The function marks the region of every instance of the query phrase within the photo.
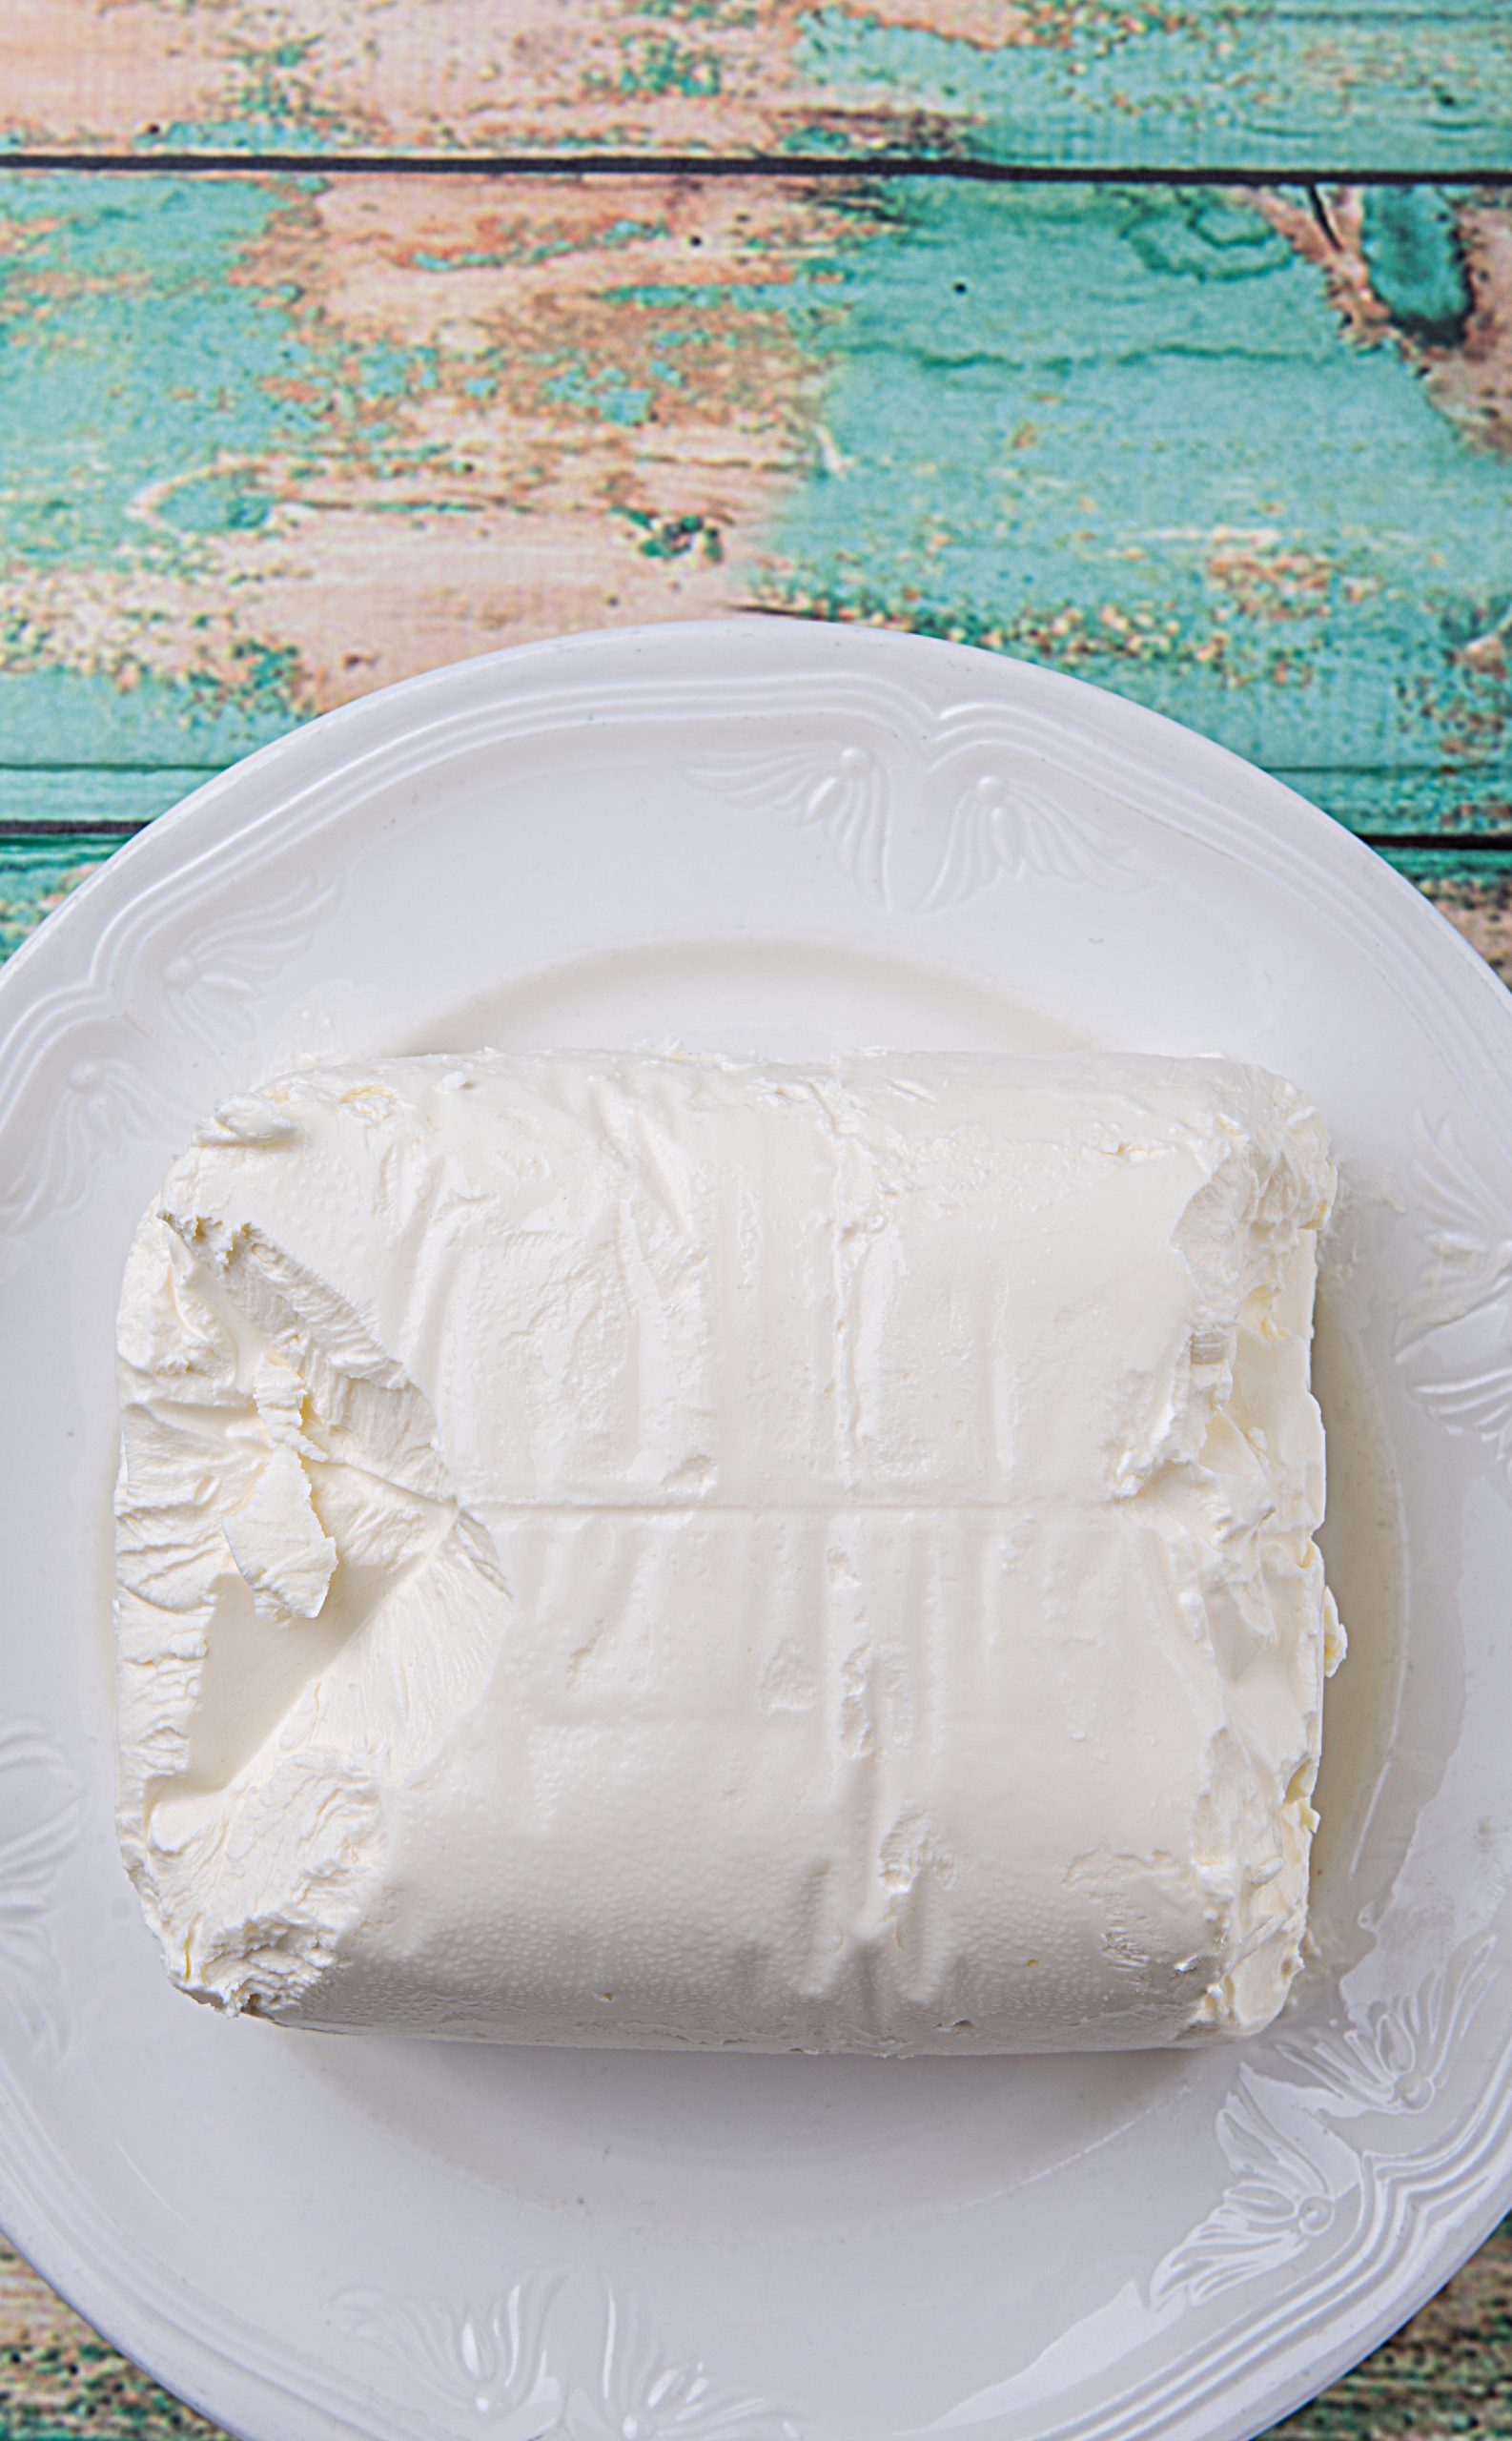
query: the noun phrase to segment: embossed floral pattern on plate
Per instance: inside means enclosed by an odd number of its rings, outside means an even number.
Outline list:
[[[70,2033],[51,1920],[51,1894],[78,1836],[83,1795],[73,1769],[49,1735],[36,1724],[19,1723],[0,1729],[0,2006],[10,2009],[27,2039],[51,2058],[59,2056]]]
[[[346,2292],[332,2302],[333,2320],[395,2359],[411,2388],[414,2405],[428,2429],[439,2415],[450,2430],[481,2430],[502,2441],[801,2441],[799,2427],[785,2410],[718,2383],[698,2360],[670,2357],[654,2335],[644,2310],[599,2283],[597,2294],[580,2303],[579,2328],[559,2340],[569,2276],[561,2270],[540,2269],[525,2274],[480,2308],[392,2298],[373,2292]]]

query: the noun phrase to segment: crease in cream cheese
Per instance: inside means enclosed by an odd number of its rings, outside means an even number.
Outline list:
[[[1301,1957],[1324,1676],[1342,1646],[1314,1537],[1324,1501],[1322,1425],[1308,1385],[1316,1251],[1335,1185],[1322,1124],[1299,1094],[1267,1073],[1216,1059],[857,1056],[809,1067],[672,1055],[478,1055],[307,1069],[225,1105],[170,1174],[132,1247],[119,1317],[123,1453],[116,1501],[120,1841],[173,1977],[199,2000],[300,2026],[533,2041],[903,2052],[1125,2048],[1254,2032],[1280,2007]]]

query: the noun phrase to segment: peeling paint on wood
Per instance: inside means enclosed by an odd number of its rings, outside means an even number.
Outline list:
[[[299,717],[416,669],[498,644],[607,621],[695,615],[725,606],[779,487],[797,479],[810,443],[820,369],[804,352],[794,283],[827,248],[829,231],[792,193],[654,181],[548,190],[449,180],[149,179],[139,183],[69,175],[7,180],[3,341],[8,421],[27,441],[0,523],[9,573],[0,638],[0,686],[10,760],[224,761]],[[664,307],[634,299],[670,282],[685,292]]]
[[[1414,167],[1445,173],[1503,160],[1512,125],[1512,60],[1502,0],[1313,0],[1302,10],[1272,0],[603,0],[581,10],[551,0],[430,0],[422,10],[378,0],[12,0],[0,26],[1,125],[18,144],[229,149],[353,147],[411,152],[651,148],[666,151],[825,151],[845,157],[899,150],[1041,164]]]
[[[14,173],[0,183],[0,406],[14,445],[1,507],[0,712],[9,764],[219,765],[308,713],[466,652],[575,627],[760,606],[904,626],[1020,653],[1114,687],[1222,740],[1371,833],[1502,831],[1511,809],[1512,204],[1487,196],[1406,195],[1383,221],[1369,190],[1329,190],[1316,211],[1288,194],[1093,186],[1010,190],[885,179],[852,194],[799,180],[564,180]]]
[[[1434,188],[1379,189],[1337,187],[1309,198],[1261,190],[1253,204],[1319,273],[1345,337],[1363,349],[1390,348],[1418,373],[1428,397],[1471,447],[1512,456],[1512,212],[1505,199],[1449,194]]]
[[[1108,187],[1012,192],[895,181],[880,198],[875,228],[843,256],[825,415],[831,448],[767,540],[758,596],[831,616],[884,620],[1024,653],[1126,691],[1297,782],[1358,827],[1385,831],[1499,819],[1507,797],[1507,667],[1502,658],[1512,465],[1484,423],[1467,431],[1448,390],[1465,378],[1455,350],[1405,332],[1360,277],[1342,311],[1332,271],[1292,227],[1297,206],[1265,195]],[[1474,206],[1477,253],[1461,257],[1476,298],[1464,333],[1506,318],[1484,226],[1505,227],[1504,206]],[[1361,328],[1365,293],[1379,320]]]

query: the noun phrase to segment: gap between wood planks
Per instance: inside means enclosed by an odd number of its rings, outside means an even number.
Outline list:
[[[1512,848],[1512,836],[1505,832],[1386,831],[1359,831],[1348,832],[1362,844],[1383,852],[1436,852],[1473,859],[1481,856],[1505,858]],[[24,844],[32,840],[68,839],[85,843],[95,839],[128,839],[152,827],[160,815],[138,818],[99,818],[72,821],[65,818],[0,819],[0,842]]]
[[[828,154],[716,154],[642,151],[572,154],[386,154],[272,150],[102,152],[66,149],[0,152],[0,171],[84,172],[121,175],[291,174],[325,176],[387,174],[436,176],[576,178],[659,175],[731,179],[805,179],[839,183],[908,178],[1022,185],[1117,184],[1160,187],[1364,187],[1512,188],[1512,167],[1460,167],[1450,174],[1424,168],[1361,170],[1345,165],[1271,167],[1132,166],[1105,163],[1034,165],[960,157],[880,152],[841,161]]]

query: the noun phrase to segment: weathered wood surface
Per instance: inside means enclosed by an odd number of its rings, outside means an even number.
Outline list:
[[[1512,53],[1504,0],[435,0],[406,8],[377,0],[11,0],[0,22],[0,132],[23,146],[227,151],[342,146],[367,153],[595,151],[817,154],[851,159],[881,152],[1050,165],[1461,170],[1512,164]]]
[[[1463,2434],[1502,2441],[1512,2429],[1512,2226],[1509,2220],[1450,2285],[1392,2340],[1311,2406],[1274,2429],[1269,2441],[1451,2441]],[[208,2441],[215,2430],[110,2349],[0,2243],[0,2437],[8,2441]]]
[[[899,177],[850,190],[807,180],[20,173],[0,176],[0,369],[9,466],[0,494],[0,807],[13,823],[70,812],[66,766],[79,773],[80,815],[148,810],[295,719],[449,657],[571,627],[754,606],[901,625],[1013,650],[1122,689],[1276,769],[1367,836],[1511,838],[1512,196],[1378,189],[1253,193],[1099,185],[999,188]]]

